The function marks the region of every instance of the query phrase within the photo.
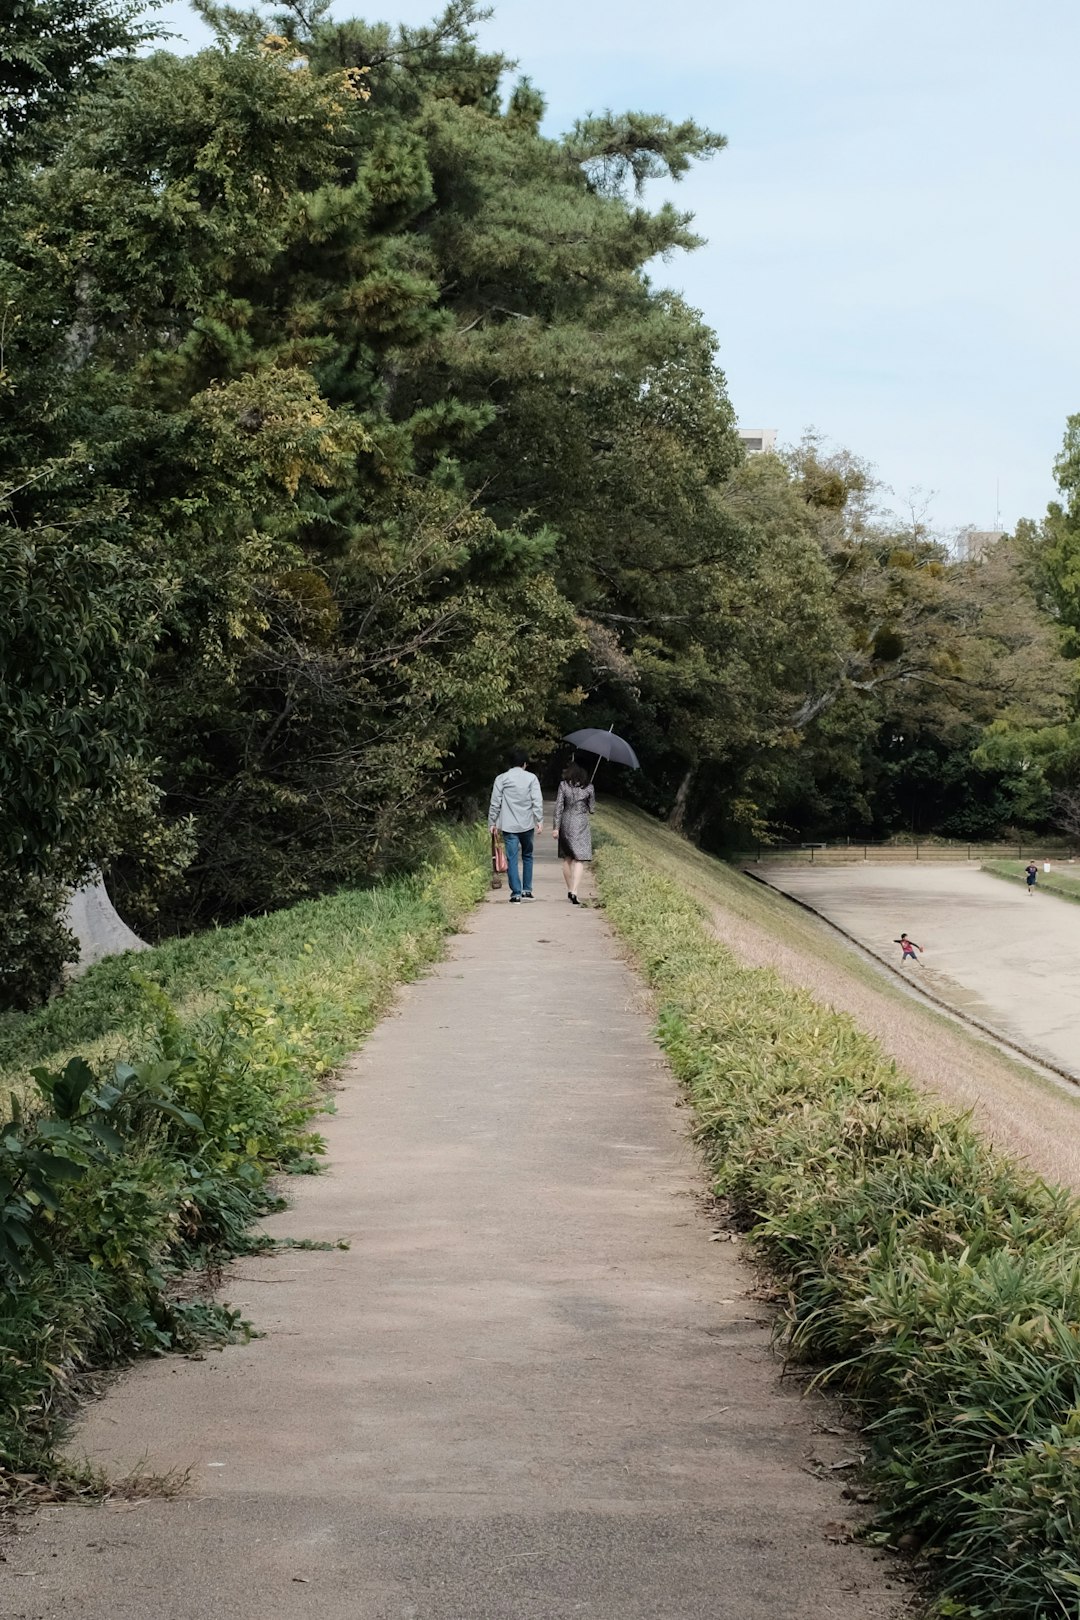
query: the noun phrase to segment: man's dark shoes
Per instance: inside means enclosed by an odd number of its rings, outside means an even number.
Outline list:
[[[523,893],[522,898],[528,900],[532,900],[534,897],[532,890],[524,890]]]
[[[520,894],[512,893],[509,897],[510,903],[519,903],[522,897]]]

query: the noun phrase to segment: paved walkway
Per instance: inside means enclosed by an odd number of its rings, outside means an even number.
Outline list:
[[[851,1439],[820,1431],[829,1409],[779,1381],[751,1274],[733,1245],[713,1241],[674,1085],[649,1038],[648,1013],[598,911],[569,907],[547,838],[534,903],[512,906],[494,893],[440,968],[408,990],[349,1069],[329,1131],[331,1173],[291,1184],[295,1207],[272,1224],[281,1235],[351,1239],[349,1252],[291,1252],[238,1264],[225,1293],[267,1336],[200,1361],[170,1358],[128,1374],[87,1414],[76,1443],[113,1470],[191,1468],[191,1488],[177,1500],[45,1509],[0,1565],[0,1614],[9,1620],[562,1620],[885,1620],[898,1597],[890,1564],[844,1539],[843,1465],[823,1480],[812,1468],[845,1462]]]

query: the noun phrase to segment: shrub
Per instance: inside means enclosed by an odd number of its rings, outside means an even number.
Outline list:
[[[0,973],[0,1007],[26,1007],[41,1004],[60,982],[65,965],[78,957],[78,943],[62,917],[66,886],[60,881],[11,870],[0,874],[0,922],[4,940],[3,963]]]

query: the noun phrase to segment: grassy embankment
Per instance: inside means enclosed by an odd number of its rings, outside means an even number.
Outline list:
[[[275,1205],[269,1181],[278,1171],[310,1169],[321,1146],[309,1123],[326,1104],[324,1078],[371,1028],[396,987],[440,954],[444,940],[486,887],[486,842],[476,832],[442,837],[436,859],[425,871],[102,963],[39,1013],[0,1019],[0,1076],[14,1092],[11,1116],[0,1130],[0,1499],[20,1496],[28,1472],[55,1478],[66,1472],[55,1448],[80,1378],[86,1369],[244,1331],[237,1317],[191,1284],[198,1268],[213,1276],[223,1257],[261,1244],[247,1234],[254,1218]]]
[[[756,881],[737,867],[706,854],[666,828],[619,804],[605,804],[602,811],[603,826],[622,835],[651,864],[688,888],[707,910],[747,923],[752,930],[782,946],[786,955],[825,965],[835,983],[868,991],[879,1008],[890,1007],[926,1042],[936,1042],[939,1036],[966,1045],[984,1067],[988,1056],[985,1040],[930,1003],[912,998],[909,986],[897,975],[887,973],[818,916],[803,909],[765,882]],[[1001,1049],[993,1051],[991,1062],[1004,1078],[1044,1092],[1053,1084],[1025,1062]],[[747,871],[768,876],[769,863],[747,861]]]
[[[598,879],[608,916],[635,953],[657,995],[661,1044],[692,1099],[715,1182],[784,1286],[782,1328],[787,1352],[851,1399],[865,1427],[880,1494],[878,1528],[921,1544],[941,1615],[1021,1620],[1080,1613],[1080,1205],[1062,1190],[1049,1187],[985,1145],[961,1116],[919,1093],[860,1027],[766,969],[744,968],[716,938],[687,885],[656,869],[666,842],[652,837],[641,818],[605,817],[612,839],[598,851]],[[688,873],[705,857],[687,851]]]
[[[807,957],[825,961],[849,977],[904,1006],[909,1006],[909,997],[829,927],[791,902],[785,895],[744,875],[739,869],[701,851],[666,828],[619,804],[603,805],[601,828],[623,839],[653,866],[692,890],[705,907],[713,905],[766,932]],[[748,870],[757,870],[767,877],[770,862],[754,863],[747,857]],[[928,1020],[940,1024],[946,1020],[928,1008],[923,1010]]]
[[[1048,874],[1044,872],[1040,864],[1037,886],[1037,892],[1047,892],[1075,902],[1080,902],[1080,871],[1073,873],[1060,871],[1052,868]],[[995,876],[1026,886],[1024,862],[1005,860],[983,861],[981,869]]]

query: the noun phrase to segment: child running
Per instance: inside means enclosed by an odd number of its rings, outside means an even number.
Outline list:
[[[1025,870],[1025,876],[1029,895],[1034,894],[1038,877],[1038,867],[1034,862],[1030,862]]]
[[[919,962],[916,953],[924,948],[910,940],[905,932],[894,942],[900,944],[902,948],[902,965],[908,960]]]

